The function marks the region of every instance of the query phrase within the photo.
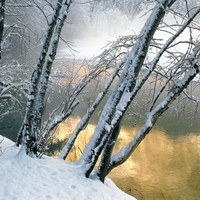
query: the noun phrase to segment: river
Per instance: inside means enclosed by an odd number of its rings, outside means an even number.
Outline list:
[[[162,123],[166,121],[161,121],[142,142],[131,156],[125,163],[113,170],[109,176],[116,184],[120,188],[127,193],[134,196],[139,200],[187,200],[191,199],[196,200],[200,198],[200,184],[199,186],[200,178],[200,131],[198,132],[200,128],[198,120],[193,120],[193,128],[190,128],[190,132],[186,133],[184,130],[185,125],[181,127],[182,122],[172,123],[168,122],[171,128],[178,126],[179,131],[176,135],[176,127],[173,131],[165,129],[166,125],[162,127]],[[87,128],[81,134],[76,142],[71,154],[68,159],[71,160],[76,160],[80,157],[81,153],[94,130],[96,124],[89,124]],[[132,126],[130,123],[123,126],[117,143],[116,144],[115,151],[117,151],[124,145],[128,143],[140,127],[138,126]],[[57,139],[62,140],[68,136],[68,135],[73,129],[80,118],[78,116],[70,118],[59,126]],[[179,134],[183,129],[183,135]]]
[[[200,127],[199,123],[200,115],[200,108],[196,107],[193,102],[185,100],[180,103],[178,99],[169,111],[168,111],[160,118],[151,132],[143,141],[128,160],[123,164],[112,171],[109,176],[116,184],[120,188],[127,193],[134,196],[139,200],[191,200],[200,199],[200,151]],[[142,116],[138,121],[138,115],[131,115],[135,112],[134,107],[124,118],[122,128],[119,138],[115,146],[115,152],[119,151],[120,148],[128,143],[133,138],[135,133],[141,128],[144,118],[143,118],[148,108],[148,104],[144,105],[144,100],[149,97],[149,92],[151,87],[149,81],[144,89],[136,100],[137,102],[138,111]],[[88,106],[92,101],[98,92],[96,87],[92,84],[86,88],[87,92],[82,94],[80,103],[73,113],[73,115],[64,122],[59,125],[55,139],[56,143],[50,150],[54,152],[55,156],[58,152],[61,144],[57,142],[65,140],[73,130],[78,122],[85,113]],[[101,111],[102,107],[101,105],[93,116],[86,129],[81,133],[76,142],[68,159],[70,161],[74,161],[79,158],[90,137],[93,133]],[[199,97],[200,88],[196,83],[192,83],[188,90],[193,89],[193,94]]]
[[[139,200],[200,200],[200,127],[199,123],[200,115],[200,110],[197,109],[196,117],[193,117],[194,115],[195,106],[189,104],[186,109],[183,104],[183,107],[179,109],[180,114],[172,111],[165,114],[152,131],[138,147],[132,155],[124,164],[113,170],[109,176],[116,184],[120,188],[127,193],[133,195]],[[138,32],[145,20],[145,18],[138,17],[134,23],[132,23],[121,14],[117,14],[116,10],[112,10],[107,13],[103,12],[110,16],[112,15],[116,17],[105,17],[105,19],[101,19],[103,15],[97,16],[94,22],[98,25],[89,32],[84,33],[88,38],[86,39],[81,38],[81,46],[79,52],[83,52],[85,57],[92,54],[94,50],[87,49],[84,42],[89,38],[90,43],[90,48],[94,46],[96,50],[105,44],[103,38],[112,40],[117,34],[121,35],[125,34],[117,30],[130,32]],[[119,141],[116,145],[116,152],[122,146],[127,143],[129,139],[134,137],[135,132],[142,126],[138,123],[135,124],[134,120],[129,118],[128,120],[124,120],[125,124],[122,128]],[[92,122],[80,137],[75,145],[71,159],[77,159],[80,155],[83,148],[93,131],[95,126],[95,122]],[[72,129],[79,119],[79,117],[83,115],[77,112],[70,120],[61,125],[59,134],[61,138],[64,137],[66,127]],[[199,96],[200,87],[196,87],[196,93]],[[118,26],[113,26],[117,22]],[[98,36],[93,39],[95,34]],[[186,37],[183,33],[182,38]]]

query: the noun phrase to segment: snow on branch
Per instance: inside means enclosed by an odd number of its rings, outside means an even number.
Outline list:
[[[86,114],[85,114],[81,120],[77,125],[75,129],[72,133],[68,139],[66,144],[63,149],[62,149],[60,153],[59,158],[65,159],[67,156],[71,148],[79,133],[85,126],[88,122],[91,116],[97,107],[100,103],[103,98],[106,94],[108,90],[113,82],[119,71],[122,67],[123,65],[123,61],[122,63],[117,66],[107,82],[105,86],[103,91],[101,93],[100,92],[90,108],[88,109]]]
[[[150,131],[157,120],[162,114],[162,113],[168,109],[170,105],[177,97],[188,85],[193,79],[200,71],[200,61],[197,59],[195,59],[192,64],[192,67],[187,71],[182,79],[175,83],[174,84],[171,88],[164,100],[148,113],[147,116],[146,121],[142,128],[136,133],[133,140],[125,147],[124,147],[117,153],[112,157],[108,171],[108,172],[112,170],[113,168],[126,161],[136,148]]]
[[[184,91],[184,93],[188,99],[192,100],[193,101],[194,101],[199,104],[200,102],[200,98],[193,95],[187,94],[188,93]]]
[[[1,146],[0,147],[0,156],[5,152],[5,148],[3,151],[1,147]],[[0,145],[1,145],[2,142],[3,142],[4,138],[2,138],[1,142],[0,140]]]
[[[125,112],[130,101],[130,97],[127,98],[127,94],[131,92],[134,88],[136,83],[136,79],[143,65],[145,57],[146,57],[149,46],[154,34],[161,20],[165,14],[163,7],[167,7],[172,2],[167,0],[163,0],[162,3],[157,3],[155,8],[146,22],[137,39],[137,40],[129,53],[125,56],[126,58],[125,66],[122,74],[116,86],[106,104],[102,112],[94,133],[84,151],[81,158],[85,161],[88,167],[86,171],[86,178],[90,174],[102,150],[106,140],[112,132],[116,125],[120,121],[116,120],[114,122],[111,126],[111,122],[115,114],[116,113],[119,120],[120,120]],[[117,107],[124,110],[122,112],[116,112],[116,107],[120,101],[121,103],[124,105]],[[122,97],[126,98],[126,102],[121,102]],[[105,131],[110,129],[110,132]],[[96,153],[93,154],[94,149]],[[110,126],[110,128],[107,127]]]
[[[22,140],[22,145],[27,146],[27,138],[29,139],[31,136],[33,113],[35,103],[38,91],[38,86],[40,81],[41,75],[44,65],[47,55],[50,45],[51,40],[56,24],[56,22],[59,16],[59,13],[62,7],[61,4],[62,4],[62,0],[58,0],[50,23],[47,31],[46,34],[45,40],[43,44],[39,59],[34,71],[32,75],[30,88],[29,89],[29,97],[30,97],[34,96],[34,100],[33,98],[28,98],[27,101],[26,113],[22,124],[19,132],[18,133],[17,142],[16,142],[18,147],[21,142],[21,138]],[[26,151],[29,152],[28,148]]]

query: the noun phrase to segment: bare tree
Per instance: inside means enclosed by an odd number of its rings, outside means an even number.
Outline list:
[[[107,63],[101,64],[95,65],[97,66],[88,67],[89,71],[80,83],[73,87],[71,92],[69,96],[64,99],[59,107],[55,109],[49,117],[46,122],[43,123],[42,119],[44,112],[45,104],[45,98],[50,75],[53,61],[54,61],[57,49],[59,39],[63,25],[68,13],[69,8],[73,1],[63,1],[65,2],[58,1],[53,14],[51,22],[50,22],[42,49],[38,63],[33,73],[31,80],[31,85],[29,91],[26,109],[26,112],[24,120],[18,134],[17,145],[18,145],[22,142],[26,148],[27,155],[33,151],[33,148],[42,151],[41,149],[45,149],[45,145],[52,137],[51,133],[58,124],[66,119],[72,112],[78,103],[77,97],[90,81],[106,70],[110,66],[111,60]]]
[[[200,49],[198,39],[192,33],[200,28],[195,20],[200,11],[200,7],[198,6],[190,10],[186,8],[187,16],[172,9],[177,0],[161,0],[153,2],[155,5],[150,14],[139,35],[133,35],[121,37],[115,42],[111,43],[108,49],[101,54],[84,77],[70,91],[69,95],[64,98],[59,107],[55,108],[52,113],[46,121],[43,120],[45,105],[45,98],[54,61],[62,28],[66,19],[73,0],[56,0],[50,20],[48,19],[48,27],[46,32],[38,61],[31,78],[29,90],[27,98],[26,111],[23,122],[17,136],[17,145],[23,144],[21,150],[29,155],[38,155],[42,155],[47,141],[52,139],[53,132],[59,123],[67,119],[78,104],[78,97],[83,90],[88,84],[102,73],[109,69],[110,76],[107,81],[102,91],[98,95],[66,142],[65,146],[60,153],[59,158],[64,159],[67,157],[78,135],[87,125],[92,115],[102,100],[108,94],[108,99],[105,104],[100,116],[94,132],[82,154],[79,160],[84,176],[89,177],[99,158],[100,161],[95,172],[96,176],[103,182],[110,171],[127,160],[140,143],[151,130],[158,119],[175,101],[178,96],[182,94],[194,100],[198,101],[196,98],[186,92],[185,89],[200,71],[199,54]],[[123,117],[132,103],[144,86],[149,80],[153,80],[152,96],[148,102],[149,108],[143,125],[130,142],[113,156],[113,149],[119,135]],[[175,23],[169,25],[165,19],[168,15],[174,15],[176,19]],[[181,35],[186,29],[190,33],[187,39],[180,39]],[[176,47],[183,44],[187,46],[186,50],[180,51],[176,51]],[[163,33],[167,34],[167,40],[162,40],[158,37],[158,33]],[[107,93],[110,88],[112,93]],[[158,84],[161,86],[156,90]],[[181,18],[180,22],[177,18]]]
[[[55,58],[56,53],[59,39],[62,27],[67,16],[68,11],[72,1],[67,1],[58,0],[51,20],[46,35],[40,55],[38,63],[33,73],[31,80],[31,85],[29,91],[25,116],[24,121],[22,125],[18,134],[17,145],[22,141],[22,146],[26,149],[26,153],[28,154],[34,151],[35,154],[35,149],[37,145],[36,143],[38,136],[39,127],[41,126],[41,118],[43,113],[44,103],[44,98],[46,90],[48,84],[49,76],[51,72],[52,63]]]
[[[141,31],[139,36],[131,38],[136,38],[132,44],[128,43],[122,44],[123,48],[126,44],[130,50],[116,67],[117,72],[113,72],[112,78],[115,78],[119,68],[124,70],[120,73],[120,77],[108,100],[103,109],[95,130],[80,159],[80,163],[85,167],[85,174],[88,178],[102,152],[103,152],[99,166],[96,172],[101,181],[104,181],[106,175],[114,168],[126,161],[140,143],[150,131],[158,119],[170,106],[175,100],[184,90],[199,72],[199,55],[198,43],[195,38],[191,37],[186,41],[175,42],[184,30],[189,29],[196,29],[196,23],[194,20],[200,11],[199,7],[193,10],[192,14],[189,14],[184,23],[180,25],[174,25],[179,28],[171,28],[168,40],[163,44],[159,43],[159,39],[153,38],[157,30],[169,32],[167,29],[162,29],[163,26],[167,27],[163,18],[166,14],[166,9],[173,13],[175,12],[170,8],[175,1],[164,0],[158,2],[155,6],[149,18]],[[157,95],[154,91],[153,98],[149,108],[144,125],[138,132],[126,147],[124,147],[116,154],[111,157],[114,145],[120,132],[120,124],[125,113],[129,106],[148,79],[153,77],[156,73],[156,82],[160,79],[165,80]],[[87,113],[80,122],[73,133],[69,138],[59,157],[65,159],[79,131],[86,125]],[[181,43],[188,44],[188,48],[185,53],[181,52],[173,52],[172,48]],[[163,67],[158,63],[163,57],[167,58],[168,64]],[[152,49],[157,50],[153,52],[155,56],[150,62],[148,56]],[[98,96],[94,104],[88,111],[89,114],[100,98]],[[166,94],[164,100],[160,99],[162,94]],[[106,84],[104,92],[108,89]]]
[[[0,3],[0,20],[1,18],[0,23],[0,59],[1,57],[1,46],[3,34],[4,26],[5,12],[5,0],[1,0]]]

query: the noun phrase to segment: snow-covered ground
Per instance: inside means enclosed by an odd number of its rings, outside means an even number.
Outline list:
[[[31,200],[35,199],[40,200],[88,200],[136,200],[133,197],[126,194],[116,187],[110,179],[107,179],[105,185],[96,179],[85,178],[82,173],[80,168],[77,166],[71,165],[65,161],[48,157],[43,157],[42,159],[32,158],[21,153],[14,143],[6,138],[3,138],[0,134],[0,200]]]

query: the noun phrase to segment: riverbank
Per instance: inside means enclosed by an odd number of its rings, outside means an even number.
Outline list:
[[[116,187],[113,182],[109,179],[107,179],[105,184],[102,184],[99,180],[95,179],[85,178],[80,168],[62,160],[55,159],[48,157],[43,157],[42,159],[32,158],[28,156],[19,153],[19,148],[16,147],[13,142],[4,137],[0,136],[0,200],[9,200],[13,199],[18,200],[37,199],[44,200],[48,199],[59,200],[88,200],[92,199],[99,200],[111,200],[115,199],[126,200],[136,200],[133,197],[126,194]]]

